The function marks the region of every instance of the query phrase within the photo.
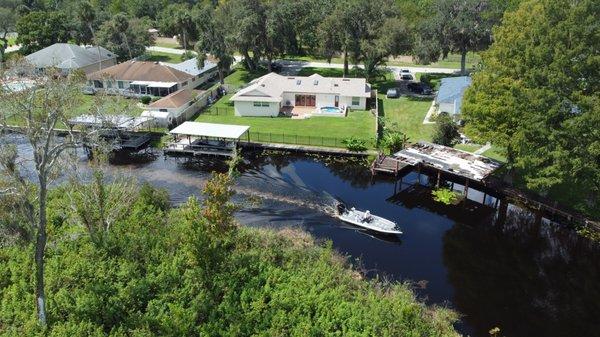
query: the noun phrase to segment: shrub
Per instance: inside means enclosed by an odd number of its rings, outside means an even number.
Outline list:
[[[182,55],[181,53],[181,61],[185,61],[191,59],[195,57],[195,54],[193,52],[189,51],[185,51]]]
[[[455,204],[459,203],[462,199],[462,195],[461,194],[451,190],[447,188],[439,188],[432,191],[432,193],[433,198],[436,202],[440,202],[447,205]]]
[[[356,152],[362,152],[367,150],[366,143],[364,140],[356,138],[357,137],[350,137],[348,138],[343,140],[342,142],[346,147],[349,151]]]
[[[394,153],[403,149],[405,144],[406,139],[404,134],[400,132],[386,132],[382,140],[382,145],[385,149],[389,150],[390,153]]]
[[[140,99],[140,101],[141,103],[146,105],[150,103],[152,99],[150,96],[142,96]]]
[[[456,144],[460,138],[460,134],[457,125],[447,113],[441,113],[435,118],[436,124],[436,129],[433,138],[433,142],[437,144],[448,146],[452,146]]]

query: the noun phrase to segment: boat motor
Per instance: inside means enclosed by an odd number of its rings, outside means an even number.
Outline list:
[[[347,209],[346,206],[342,203],[338,203],[337,206],[337,210],[339,214],[343,214],[346,213]]]

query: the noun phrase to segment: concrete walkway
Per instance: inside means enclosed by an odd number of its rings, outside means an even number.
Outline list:
[[[155,46],[150,46],[145,48],[148,51],[160,52],[174,54],[180,55],[184,54],[185,50],[181,49],[172,48]],[[190,51],[195,54],[195,52],[190,50],[187,51]]]
[[[479,155],[483,154],[485,152],[490,149],[492,147],[490,142],[487,142],[484,146],[474,152],[474,154]]]
[[[423,121],[423,124],[427,125],[428,124],[435,124],[436,122],[431,120],[431,119],[433,115],[436,111],[435,104],[435,100],[433,100],[431,105]]]

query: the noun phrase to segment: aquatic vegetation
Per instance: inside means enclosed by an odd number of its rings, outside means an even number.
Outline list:
[[[462,199],[462,195],[460,193],[456,192],[444,187],[445,188],[439,188],[432,191],[432,195],[434,200],[441,203],[448,205],[455,204],[459,203]]]

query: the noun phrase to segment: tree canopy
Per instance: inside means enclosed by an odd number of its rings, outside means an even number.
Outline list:
[[[600,8],[596,0],[584,0],[575,2],[566,0],[533,0],[522,3],[518,10],[505,16],[502,24],[494,33],[495,42],[488,51],[483,53],[482,70],[473,75],[473,85],[467,90],[464,100],[463,109],[467,132],[477,139],[491,141],[506,148],[509,165],[521,170],[529,187],[545,190],[560,183],[573,182],[586,186],[586,195],[578,197],[588,200],[588,207],[596,207],[600,185],[600,82],[600,60],[597,47],[600,43],[600,27],[598,23]]]

